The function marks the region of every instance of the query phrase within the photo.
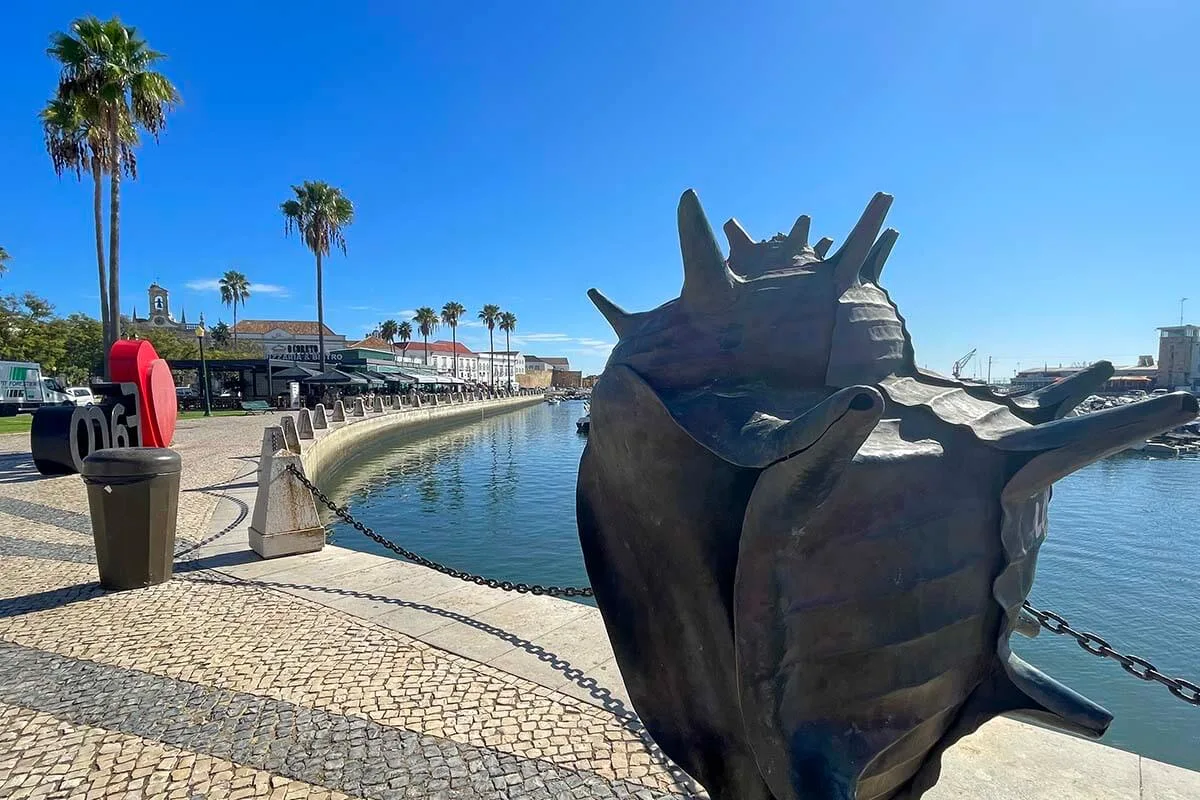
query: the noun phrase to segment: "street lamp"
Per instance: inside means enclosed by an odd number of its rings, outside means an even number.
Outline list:
[[[202,387],[204,402],[204,416],[211,417],[211,410],[210,391],[204,345],[205,332],[203,314],[201,314],[199,324],[196,329],[196,334],[199,344],[199,349],[201,362],[202,378]]]

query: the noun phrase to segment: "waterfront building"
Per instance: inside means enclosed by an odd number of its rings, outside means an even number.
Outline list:
[[[1200,325],[1181,325],[1160,328],[1159,349],[1157,376],[1159,386],[1170,389],[1200,390]]]
[[[1097,394],[1120,394],[1137,390],[1150,391],[1157,387],[1165,385],[1158,379],[1159,367],[1155,367],[1153,356],[1140,356],[1138,364],[1131,366],[1114,366],[1114,375],[1097,390]],[[1032,368],[1019,371],[1010,381],[1009,388],[1010,393],[1033,391],[1055,383],[1078,372],[1082,367],[1078,366],[1064,367],[1051,367]]]
[[[496,385],[501,386],[507,381],[511,387],[516,387],[521,384],[519,376],[526,373],[526,358],[517,351],[494,351],[493,353],[485,352],[478,353],[480,371],[485,381],[490,379],[490,364],[495,361],[495,371]]]
[[[239,344],[253,344],[261,346],[265,358],[292,361],[319,361],[319,325],[313,321],[242,319],[232,329]],[[345,347],[347,343],[346,337],[335,333],[325,324],[324,329],[324,344],[328,362],[330,353]]]
[[[428,365],[442,375],[452,375],[454,355],[457,351],[457,377],[468,381],[475,382],[487,380],[486,370],[480,373],[480,357],[460,342],[437,340],[428,343]],[[397,346],[397,353],[408,359],[415,359],[415,363],[426,364],[426,347],[424,341],[410,341]]]

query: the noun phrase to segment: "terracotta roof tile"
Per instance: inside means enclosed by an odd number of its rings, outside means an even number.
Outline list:
[[[275,330],[283,330],[292,335],[318,335],[319,330],[317,322],[313,321],[269,320],[258,320],[244,319],[238,321],[237,325],[233,327],[233,331],[240,334],[265,334]],[[325,324],[323,333],[328,336],[333,336],[337,335]]]

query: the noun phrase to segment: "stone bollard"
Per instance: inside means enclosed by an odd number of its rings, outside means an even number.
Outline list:
[[[249,535],[250,548],[263,559],[322,550],[325,540],[325,530],[320,521],[312,493],[288,470],[289,464],[304,473],[300,456],[281,450],[268,454],[261,465],[258,488]],[[265,436],[264,446],[270,438]]]
[[[289,414],[284,413],[280,419],[280,423],[284,436],[284,447],[293,454],[300,454],[301,450],[295,419]]]
[[[404,404],[402,395],[396,395],[392,397],[392,405],[395,410],[403,410]]]
[[[384,405],[384,400],[383,396],[377,395],[374,399],[372,411],[375,413],[384,413],[385,410]]]
[[[346,420],[346,416],[345,407],[343,401],[339,399],[334,403],[332,417],[332,422],[339,423],[344,423]]]
[[[365,417],[366,409],[363,397],[359,396],[354,398],[354,402],[352,415],[356,417]]]
[[[286,449],[283,429],[278,425],[269,425],[264,428],[263,438],[260,451],[259,468],[259,481],[273,453]]]
[[[296,424],[299,439],[311,439],[315,438],[312,415],[309,409],[305,408],[301,408],[297,413]]]
[[[328,429],[328,422],[325,409],[322,403],[317,403],[312,414],[312,423],[314,429]]]
[[[430,396],[430,404],[433,406],[437,406],[439,403],[438,399],[438,395],[435,393]]]

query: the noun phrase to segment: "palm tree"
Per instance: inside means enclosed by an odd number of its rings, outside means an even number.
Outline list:
[[[120,188],[122,169],[132,169],[132,161],[122,162],[129,155],[137,128],[146,129],[156,140],[166,124],[166,114],[181,100],[178,91],[164,75],[152,68],[166,56],[151,49],[133,27],[126,26],[116,16],[106,22],[91,16],[74,20],[69,32],[55,32],[47,52],[61,64],[58,94],[61,98],[79,103],[88,119],[107,133],[107,170],[110,180],[109,221],[108,298],[111,342],[120,338],[119,296],[120,292],[119,252]]]
[[[233,321],[232,334],[234,345],[237,341],[237,310],[239,303],[244,307],[245,302],[250,296],[250,283],[244,273],[232,270],[225,272],[219,282],[219,286],[222,303],[232,307]]]
[[[510,341],[510,334],[515,331],[517,326],[517,317],[513,312],[507,311],[503,311],[500,315],[498,323],[498,327],[505,333],[506,341],[506,361],[508,376],[507,384],[506,388],[511,389],[512,377],[512,355]]]
[[[39,115],[43,128],[45,146],[56,174],[61,177],[64,171],[73,171],[79,179],[85,170],[91,174],[93,182],[93,217],[99,286],[101,328],[104,354],[110,350],[112,324],[109,313],[109,291],[104,248],[104,230],[102,206],[102,176],[112,167],[108,152],[108,137],[104,126],[99,120],[98,104],[85,98],[65,98],[61,93],[49,101]],[[123,121],[121,137],[122,164],[127,176],[136,177],[136,161],[133,149],[137,136],[127,119]]]
[[[489,362],[490,380],[493,390],[495,385],[494,380],[494,330],[501,314],[501,310],[499,306],[494,304],[485,304],[478,314],[478,318],[483,321],[489,332]]]
[[[10,255],[4,247],[0,246],[0,275],[7,273],[8,267],[8,263],[11,259]]]
[[[460,319],[466,312],[465,306],[453,301],[445,303],[441,312],[441,321],[445,324],[450,327],[452,334],[452,375],[457,378],[457,358],[456,329]]]
[[[326,356],[324,346],[323,297],[323,282],[322,259],[330,253],[332,247],[337,247],[346,255],[346,244],[342,229],[353,222],[354,208],[351,202],[340,189],[320,181],[305,181],[301,186],[291,186],[296,197],[281,203],[281,210],[285,218],[285,234],[290,234],[294,230],[298,231],[308,249],[315,254],[316,262],[316,285],[319,349],[319,365],[322,372],[326,370]]]
[[[436,312],[430,307],[421,307],[416,310],[413,321],[417,323],[420,334],[423,336],[425,347],[425,364],[428,365],[429,361],[429,355],[428,338],[437,328],[439,324],[439,318]]]
[[[407,320],[400,323],[397,329],[397,338],[399,338],[403,347],[405,345],[411,340],[413,331],[411,323]]]
[[[398,332],[398,323],[393,319],[389,319],[380,323],[379,328],[379,336],[391,346],[394,353],[394,342]]]

